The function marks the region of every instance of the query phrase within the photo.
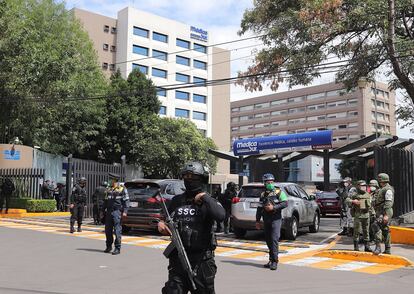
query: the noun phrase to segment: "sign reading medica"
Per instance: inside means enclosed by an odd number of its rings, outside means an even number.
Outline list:
[[[190,31],[191,31],[190,36],[190,38],[205,42],[209,41],[208,40],[208,32],[202,29],[191,26]]]
[[[249,155],[266,154],[285,152],[304,151],[318,149],[327,149],[332,148],[332,130],[325,131],[318,131],[278,136],[272,136],[235,140],[233,144],[233,151],[235,156]]]

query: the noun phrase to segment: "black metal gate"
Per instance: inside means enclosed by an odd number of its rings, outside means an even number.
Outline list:
[[[374,151],[375,164],[374,169],[376,174],[384,172],[390,175],[390,184],[395,188],[394,211],[394,218],[409,212],[414,211],[414,152],[403,149],[396,148],[376,147]]]
[[[122,164],[117,163],[115,164],[106,164],[88,160],[69,158],[68,165],[72,167],[72,172],[73,184],[77,183],[77,182],[81,177],[85,177],[87,180],[87,192],[88,198],[87,203],[87,207],[85,211],[85,217],[91,217],[93,213],[92,210],[93,209],[92,196],[97,186],[99,186],[102,181],[109,181],[108,173],[115,173],[120,175],[121,177],[120,181],[123,182],[125,179],[125,166],[124,159]],[[72,185],[69,183],[68,188]],[[69,171],[67,174],[70,175]]]
[[[15,183],[16,189],[26,197],[37,199],[41,199],[41,184],[44,179],[45,175],[45,170],[38,168],[11,168],[7,169],[0,169],[0,177],[11,177]]]

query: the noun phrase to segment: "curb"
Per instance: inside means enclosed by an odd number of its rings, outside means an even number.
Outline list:
[[[414,245],[414,229],[410,228],[406,228],[393,226],[390,226],[391,240],[392,243],[406,244],[410,245]]]
[[[414,263],[407,258],[395,255],[385,255],[383,254],[377,255],[367,252],[361,252],[345,250],[324,250],[314,255],[315,256],[320,257],[324,257],[336,259],[341,259],[353,261],[360,261],[374,263],[390,265],[410,266],[414,266]]]
[[[3,213],[0,213],[0,218],[16,218],[35,217],[41,217],[50,216],[54,217],[59,216],[70,216],[70,212],[49,212],[33,213],[29,213],[24,209],[9,209],[8,213],[7,214]]]

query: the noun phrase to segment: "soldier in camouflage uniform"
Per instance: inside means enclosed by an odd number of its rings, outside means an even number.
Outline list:
[[[371,195],[371,199],[370,218],[370,242],[373,242],[375,239],[375,233],[374,229],[375,227],[376,215],[374,207],[374,202],[378,194],[379,190],[379,185],[377,180],[373,179],[374,180],[370,180],[369,185],[369,192]]]
[[[381,253],[381,248],[380,244],[384,240],[385,248],[384,254],[391,254],[391,238],[389,226],[389,222],[393,215],[394,193],[394,189],[389,183],[390,179],[388,174],[384,173],[380,173],[378,176],[378,181],[381,188],[380,188],[374,202],[374,206],[376,214],[376,221],[374,225],[375,235],[375,244],[376,246],[373,253],[377,255]]]
[[[340,198],[341,208],[341,219],[340,223],[342,230],[338,235],[347,235],[351,236],[353,229],[353,220],[351,214],[351,210],[350,206],[346,204],[345,200],[353,194],[357,192],[355,187],[352,186],[352,178],[347,177],[342,180],[336,192]]]
[[[371,195],[367,191],[367,185],[365,181],[361,180],[357,184],[357,193],[350,194],[344,202],[349,206],[351,206],[351,212],[354,218],[354,229],[353,234],[354,250],[359,252],[359,241],[360,229],[362,228],[365,249],[365,252],[372,252],[369,246],[369,219],[371,204]]]

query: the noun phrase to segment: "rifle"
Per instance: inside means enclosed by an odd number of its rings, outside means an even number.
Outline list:
[[[188,276],[193,291],[197,290],[195,283],[195,278],[196,274],[193,270],[190,263],[179,233],[176,224],[173,220],[169,213],[167,208],[163,197],[159,194],[162,209],[165,216],[165,222],[171,232],[171,243],[167,247],[163,253],[165,257],[169,258],[172,252],[176,249],[178,254],[178,257],[184,269]]]

